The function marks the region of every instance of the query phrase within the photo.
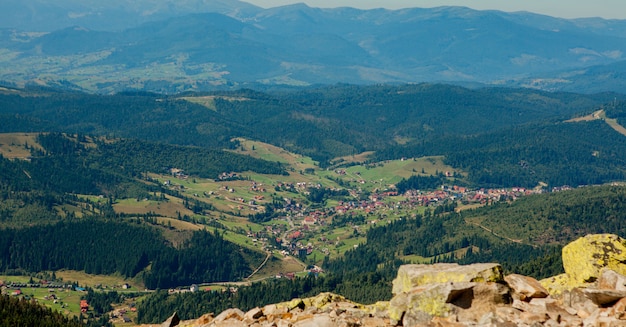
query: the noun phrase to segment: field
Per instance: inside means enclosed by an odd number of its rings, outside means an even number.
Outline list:
[[[238,98],[234,97],[216,96],[195,96],[193,97],[181,97],[180,99],[186,100],[186,101],[198,104],[215,111],[216,110],[215,101],[216,98],[229,101],[247,101],[248,99],[240,97]]]
[[[268,261],[264,268],[257,273],[251,280],[254,281],[270,278],[274,278],[278,273],[299,272],[304,271],[307,265],[304,265],[298,260],[291,256],[274,255],[273,258]]]
[[[98,284],[103,288],[111,290],[122,291],[122,284],[128,284],[129,286],[128,291],[136,291],[145,289],[142,283],[132,279],[127,279],[121,276],[113,275],[98,275],[88,274],[80,271],[66,270],[61,270],[56,272],[55,271],[56,276],[66,282],[77,282],[79,286],[90,287],[95,288]]]
[[[168,217],[177,217],[178,214],[183,215],[193,215],[192,211],[184,207],[181,200],[168,195],[166,195],[167,201],[154,201],[148,200],[126,199],[118,200],[113,206],[116,212],[121,212],[131,214],[142,214],[153,213],[157,215]]]
[[[37,149],[41,149],[41,146],[36,141],[37,133],[0,133],[0,153],[4,158],[13,159],[25,159],[31,156],[30,147]]]
[[[35,299],[37,302],[66,315],[73,316],[78,316],[80,313],[80,297],[85,293],[67,289],[40,287],[19,287],[23,297]],[[2,281],[6,284],[15,283],[19,283],[26,284],[30,281],[31,277],[25,276],[0,276],[0,281]],[[6,293],[10,295],[18,289],[7,288]],[[39,282],[39,278],[33,278],[33,282]]]
[[[334,171],[325,171],[319,172],[320,175],[332,178],[339,178],[347,182],[355,183],[359,183],[362,188],[370,191],[375,189],[384,190],[389,188],[404,178],[408,178],[413,175],[434,175],[437,173],[453,172],[461,173],[444,164],[441,157],[424,157],[419,158],[400,160],[392,160],[373,164],[359,165],[351,166],[345,169],[339,168]]]
[[[315,168],[315,162],[310,158],[295,154],[278,147],[266,143],[239,138],[235,140],[238,140],[242,146],[239,149],[234,151],[235,152],[270,161],[274,161],[288,164],[297,171],[303,170],[307,168]]]

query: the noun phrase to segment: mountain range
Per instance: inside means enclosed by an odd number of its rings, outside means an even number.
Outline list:
[[[0,54],[0,79],[10,86],[34,82],[93,92],[110,93],[133,89],[170,93],[221,88],[296,86],[342,83],[360,84],[421,82],[428,81],[474,83],[584,92],[611,91],[626,92],[623,80],[626,48],[626,20],[580,19],[563,19],[523,12],[478,11],[463,7],[413,8],[399,10],[339,8],[329,9],[314,8],[301,4],[265,9],[240,1],[130,1],[122,0],[100,3],[70,0],[58,1],[53,4],[40,0],[19,1],[9,0],[0,4]]]

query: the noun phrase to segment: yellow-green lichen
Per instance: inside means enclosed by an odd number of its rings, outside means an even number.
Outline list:
[[[593,282],[598,278],[601,269],[605,267],[609,268],[621,274],[626,274],[626,257],[626,241],[616,235],[610,234],[596,234],[583,237],[565,246],[562,251],[563,264],[565,272],[571,280],[567,284],[575,286]]]
[[[503,280],[502,269],[500,264],[488,263],[463,266],[456,264],[413,265],[405,265],[400,267],[396,279],[394,279],[392,293],[397,294],[403,292],[407,292],[416,287],[423,285],[454,282],[499,282]]]
[[[416,298],[415,298],[410,301],[411,309],[424,312],[432,316],[445,317],[449,315],[450,311],[449,305],[445,303],[445,299],[438,297],[421,296]]]

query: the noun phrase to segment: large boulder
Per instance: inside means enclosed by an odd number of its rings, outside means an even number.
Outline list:
[[[456,282],[501,282],[503,279],[501,265],[494,263],[482,263],[462,266],[454,263],[441,263],[432,265],[418,264],[403,265],[399,268],[397,276],[393,283],[392,293],[396,295],[405,292],[411,291],[413,288],[430,284]]]
[[[470,320],[476,322],[484,315],[495,311],[498,306],[510,302],[510,290],[503,282],[501,265],[491,263],[483,264],[462,265],[454,264],[416,265],[405,265],[400,267],[396,278],[393,283],[393,291],[395,295],[389,303],[388,315],[392,322],[400,323],[404,326],[418,326],[427,323],[436,317],[455,317]]]
[[[574,241],[565,246],[562,251],[562,259],[565,272],[571,281],[572,285],[583,285],[595,282],[600,275],[601,270],[605,267],[611,269],[619,274],[626,275],[626,241],[617,235],[609,234],[595,234],[585,236]]]
[[[546,278],[541,280],[540,283],[551,295],[558,295],[562,294],[579,286],[577,283],[572,282],[571,278],[567,274],[563,273],[558,275]]]
[[[421,323],[425,323],[435,316],[442,317],[446,317],[454,312],[454,307],[449,304],[461,297],[471,296],[471,290],[477,283],[464,282],[459,283],[434,283],[421,287],[417,287],[408,292],[403,292],[394,296],[390,302],[389,311],[389,317],[394,321],[401,321],[402,317],[413,319]]]

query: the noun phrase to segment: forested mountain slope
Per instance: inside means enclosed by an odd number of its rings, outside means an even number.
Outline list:
[[[505,129],[527,123],[564,120],[613,100],[615,94],[582,95],[567,93],[551,93],[520,89],[490,88],[472,90],[456,86],[421,84],[393,86],[358,86],[340,85],[295,92],[277,93],[262,93],[245,90],[236,92],[205,94],[191,94],[183,98],[194,99],[203,96],[209,98],[208,107],[186,101],[179,97],[166,97],[153,94],[123,94],[108,96],[38,91],[6,92],[0,95],[0,104],[4,109],[0,116],[7,123],[0,127],[2,132],[25,131],[56,131],[102,135],[111,135],[177,144],[225,148],[232,147],[230,140],[235,137],[247,137],[284,147],[295,152],[309,155],[323,162],[338,156],[349,155],[371,150],[381,150],[394,144],[426,140],[448,135],[469,135]],[[38,93],[46,96],[30,96]]]
[[[0,94],[0,105],[5,109],[0,116],[7,123],[0,127],[2,132],[43,130],[136,138],[173,144],[202,146],[214,149],[237,148],[239,144],[230,140],[240,137],[264,141],[313,158],[323,167],[329,166],[334,157],[357,154],[366,151],[376,151],[375,160],[381,160],[444,154],[448,164],[468,172],[468,179],[476,185],[533,186],[540,182],[556,185],[580,185],[601,183],[623,178],[624,142],[611,142],[622,137],[600,121],[563,123],[571,118],[593,112],[605,105],[615,109],[608,110],[608,115],[618,114],[623,105],[618,94],[583,95],[568,93],[548,93],[534,90],[497,88],[470,89],[446,85],[420,84],[393,86],[360,86],[339,85],[307,90],[278,93],[262,93],[249,90],[167,97],[151,94],[123,94],[107,96],[34,90],[16,90]],[[167,150],[172,155],[144,161],[140,165],[172,165],[181,158],[182,152]],[[249,168],[225,166],[222,170],[251,169],[243,157],[234,158],[222,152],[212,152],[213,160],[223,157],[222,163],[240,161]],[[114,151],[126,146],[126,151],[143,151],[144,146],[132,147],[117,142]],[[104,165],[113,157],[103,153],[101,158]],[[198,172],[197,168],[189,160],[187,169]],[[99,151],[108,151],[105,145]]]

